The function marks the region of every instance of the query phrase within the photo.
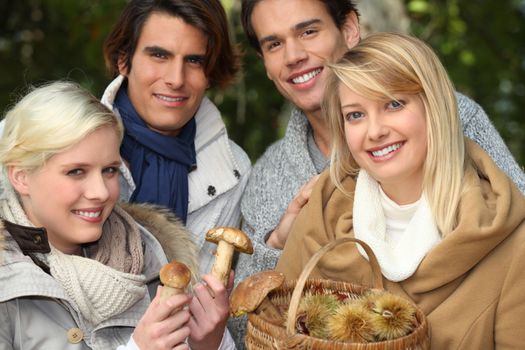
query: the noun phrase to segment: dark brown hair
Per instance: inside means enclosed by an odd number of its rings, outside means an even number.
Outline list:
[[[128,71],[132,69],[132,59],[145,22],[153,12],[163,13],[180,18],[186,23],[199,29],[206,35],[208,40],[206,52],[205,73],[210,83],[210,87],[224,87],[233,81],[238,70],[240,56],[238,48],[231,43],[228,28],[228,23],[225,11],[219,0],[131,0],[124,9],[111,32],[104,42],[104,57],[107,70],[112,77],[119,75],[118,63],[122,58]]]
[[[356,6],[352,0],[318,0],[323,3],[338,29],[341,29],[345,22],[348,14],[355,12],[358,16],[358,12]],[[244,31],[250,44],[257,52],[261,53],[261,50],[258,39],[253,27],[251,17],[254,9],[257,4],[263,0],[242,0],[241,16],[241,20]]]

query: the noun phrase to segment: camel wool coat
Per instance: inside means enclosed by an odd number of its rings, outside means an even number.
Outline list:
[[[525,197],[479,146],[469,141],[468,150],[478,170],[476,175],[466,177],[469,187],[461,198],[458,211],[458,225],[453,231],[442,234],[442,241],[429,251],[413,275],[398,283],[383,279],[386,290],[411,299],[424,311],[430,324],[432,349],[488,350],[493,349],[525,349]],[[308,203],[298,215],[276,269],[284,273],[287,279],[297,279],[310,257],[321,247],[337,238],[353,236],[352,216],[353,200],[337,189],[330,179],[329,173],[325,172],[319,180]],[[362,257],[353,243],[344,243],[328,252],[319,262],[310,277],[346,281],[371,286],[371,269],[367,260]],[[355,185],[354,178],[346,177],[341,184],[352,193]]]

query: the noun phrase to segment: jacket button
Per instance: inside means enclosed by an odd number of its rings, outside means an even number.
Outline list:
[[[76,344],[82,341],[83,337],[83,332],[78,328],[72,328],[68,330],[67,335],[69,343]]]
[[[207,190],[208,195],[212,197],[215,196],[216,192],[216,188],[214,186],[210,185]]]
[[[33,237],[33,243],[37,245],[41,244],[42,242],[42,238],[39,234],[35,234]]]

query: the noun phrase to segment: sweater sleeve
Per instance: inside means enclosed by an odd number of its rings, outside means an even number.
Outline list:
[[[511,154],[508,148],[483,109],[475,102],[469,98],[457,92],[458,107],[464,133],[467,137],[473,140],[483,148],[491,157],[495,162],[513,181],[517,185],[521,192],[525,194],[525,174]]]
[[[274,159],[278,153],[273,151],[273,146],[257,161],[253,169],[241,202],[241,208],[243,216],[242,229],[250,238],[254,248],[253,255],[240,254],[236,264],[235,285],[249,276],[261,271],[274,268],[282,250],[274,249],[266,244],[266,239],[268,235],[277,225],[291,197],[281,185],[280,169],[279,165],[275,163]]]

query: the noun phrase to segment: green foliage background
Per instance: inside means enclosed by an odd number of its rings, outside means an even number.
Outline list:
[[[441,57],[458,90],[470,96],[484,107],[519,163],[525,165],[525,0],[481,0],[471,1],[449,0],[406,0],[407,11],[411,19],[413,33],[431,44]],[[26,89],[27,85],[63,78],[77,81],[100,97],[109,79],[105,73],[102,56],[102,43],[126,0],[99,0],[81,1],[59,0],[0,0],[0,110],[1,116]],[[225,118],[231,137],[247,151],[254,162],[268,145],[284,133],[290,106],[282,99],[266,76],[260,60],[247,45],[239,21],[239,0],[222,0],[229,13],[235,38],[245,50],[244,71],[236,85],[222,91],[210,91],[209,95],[219,106]]]

